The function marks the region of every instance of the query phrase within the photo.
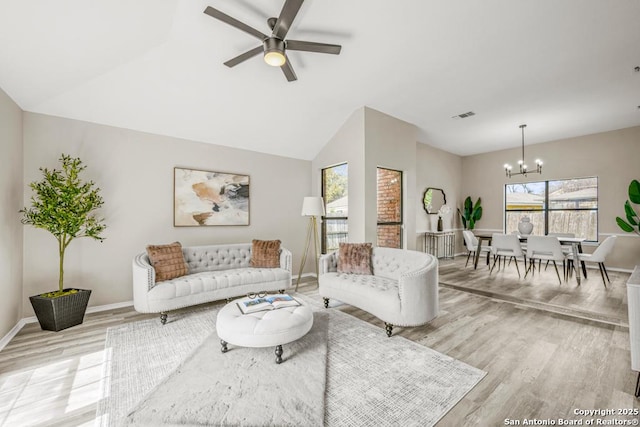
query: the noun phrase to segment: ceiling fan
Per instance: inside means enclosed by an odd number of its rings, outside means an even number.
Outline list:
[[[224,22],[249,34],[261,40],[262,45],[241,54],[225,62],[226,66],[233,67],[263,52],[265,62],[272,66],[279,66],[289,82],[297,80],[296,75],[286,54],[286,50],[294,50],[338,55],[342,49],[340,45],[294,40],[284,40],[304,0],[286,0],[278,18],[272,17],[267,20],[269,27],[272,31],[271,37],[210,6],[205,9],[204,13]]]

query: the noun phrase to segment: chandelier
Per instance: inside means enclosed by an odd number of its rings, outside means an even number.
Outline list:
[[[520,160],[518,160],[519,172],[512,172],[512,166],[509,164],[505,164],[504,167],[506,175],[509,178],[515,175],[521,175],[526,176],[529,174],[537,173],[540,174],[542,173],[542,166],[543,162],[539,159],[535,160],[536,167],[535,170],[528,170],[528,166],[524,162],[525,157],[524,152],[524,128],[528,125],[523,124],[519,126],[522,131],[522,156]]]

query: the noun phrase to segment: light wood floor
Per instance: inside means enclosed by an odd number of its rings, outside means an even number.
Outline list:
[[[574,283],[559,285],[552,269],[525,282],[511,275],[509,268],[488,278],[487,270],[464,268],[464,258],[441,263],[440,311],[440,316],[427,325],[415,328],[395,328],[394,334],[408,338],[488,372],[487,376],[439,422],[437,426],[507,426],[505,420],[546,419],[596,420],[629,419],[623,416],[607,417],[573,415],[575,410],[640,408],[639,401],[633,397],[636,375],[630,369],[628,328],[624,324],[616,325],[611,319],[626,319],[625,274],[611,273],[612,284],[605,293],[597,269],[579,289]],[[28,325],[0,352],[0,426],[64,426],[93,425],[97,403],[101,396],[100,384],[105,334],[108,327],[157,316],[137,314],[132,307],[87,315],[82,325],[58,333],[41,331],[36,323]],[[380,327],[383,335],[384,323],[367,313],[348,305],[337,308]],[[313,282],[301,288],[301,293],[309,295],[317,294],[317,288]],[[582,302],[566,312],[555,312],[555,306],[572,305],[577,299]],[[593,313],[596,320],[585,319]]]

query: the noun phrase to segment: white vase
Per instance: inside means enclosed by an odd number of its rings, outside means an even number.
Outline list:
[[[530,218],[526,216],[522,218],[518,224],[518,230],[521,235],[528,235],[532,232],[534,225],[530,222]]]

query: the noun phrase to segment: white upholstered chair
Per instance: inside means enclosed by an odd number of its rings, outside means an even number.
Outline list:
[[[466,248],[468,251],[467,262],[466,260],[465,267],[466,267],[471,256],[475,256],[479,243],[477,238],[472,231],[468,230],[463,230],[463,236],[465,243]],[[491,252],[491,246],[482,246],[480,250],[481,251],[480,256],[482,253],[486,253],[487,259],[487,266],[489,263],[489,256]]]
[[[557,237],[551,236],[529,236],[527,240],[527,258],[529,258],[529,266],[524,276],[526,277],[530,270],[533,276],[535,269],[535,260],[543,261],[552,261],[561,285],[562,281],[560,277],[557,266],[557,261],[561,261],[563,266],[563,274],[566,282],[567,276],[567,270],[565,267],[565,262],[568,256],[563,251],[560,243]]]
[[[518,259],[523,259],[526,268],[526,256],[523,252],[518,236],[514,234],[504,234],[494,233],[492,236],[491,254],[492,252],[494,259],[490,272],[492,272],[497,262],[499,270],[501,257],[506,267],[506,260],[509,259],[509,261],[514,260],[519,277],[520,277],[520,273],[518,265]]]
[[[604,240],[595,250],[592,254],[586,254],[582,253],[578,254],[580,260],[586,262],[597,263],[599,267],[603,281],[604,286],[606,287],[606,282],[607,281],[611,283],[607,272],[604,263],[607,257],[612,251],[616,241],[617,236],[611,235]],[[607,277],[605,282],[605,275]]]
[[[575,237],[575,233],[549,233],[546,235],[556,237],[564,237],[573,238]],[[561,245],[563,252],[564,252],[568,254],[572,250],[572,246],[570,244],[566,245]]]
[[[338,272],[339,251],[320,256],[318,285],[318,293],[324,300],[327,309],[330,298],[359,308],[372,314],[385,322],[387,336],[391,337],[394,325],[404,327],[424,325],[439,314],[439,296],[438,261],[435,256],[421,252],[394,248],[374,247],[371,256],[372,275],[345,273]]]

